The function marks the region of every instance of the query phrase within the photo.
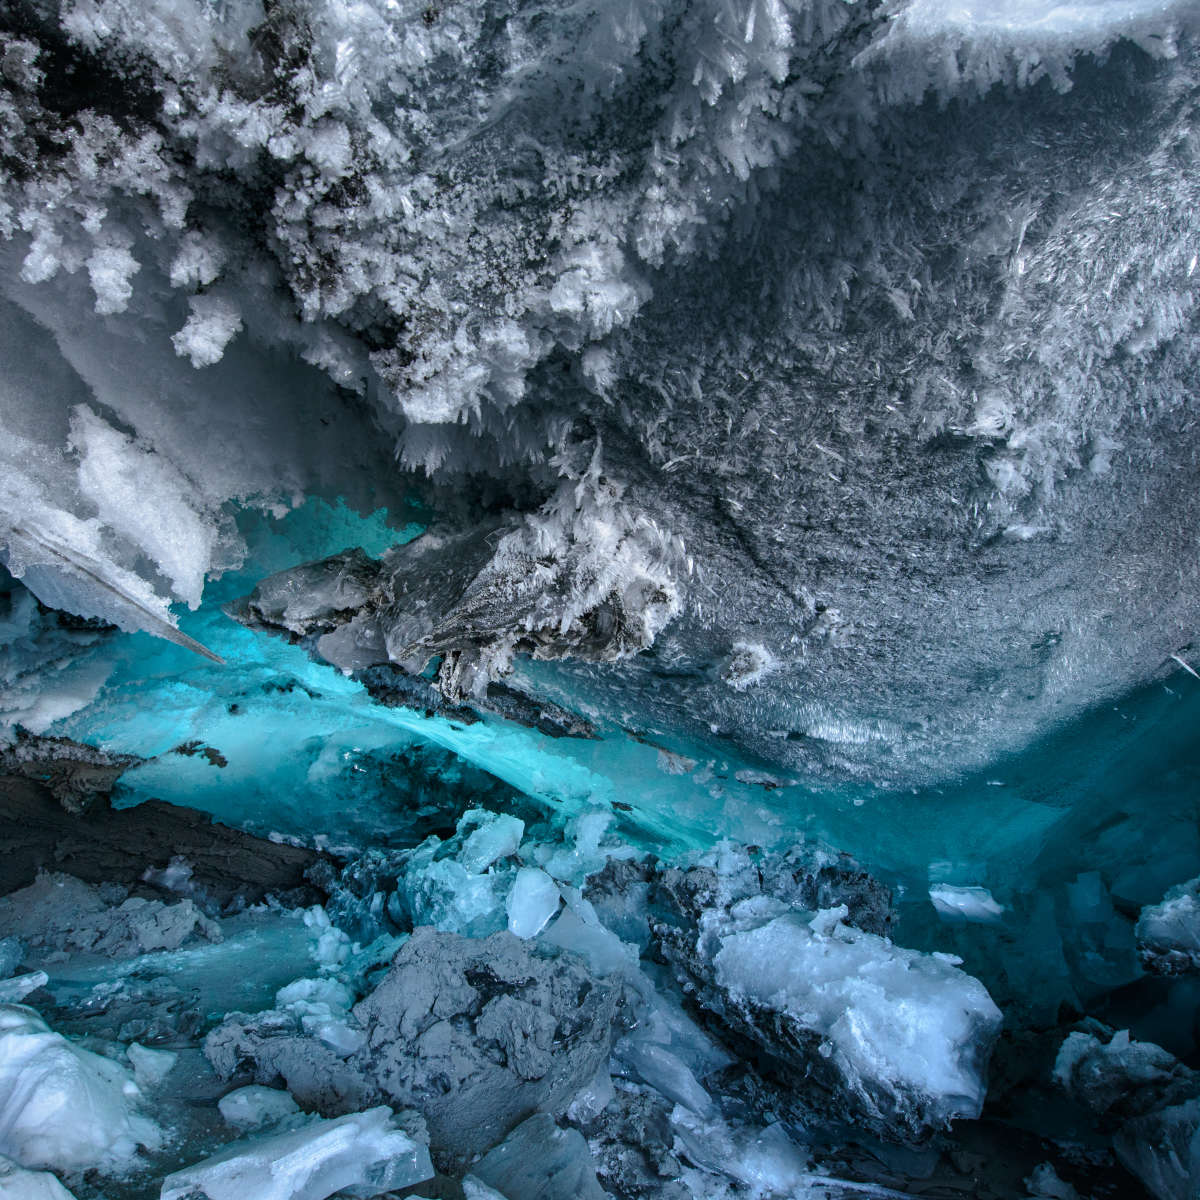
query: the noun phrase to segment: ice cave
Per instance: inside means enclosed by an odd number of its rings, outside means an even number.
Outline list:
[[[0,0],[0,1200],[1200,1200],[1200,0]]]

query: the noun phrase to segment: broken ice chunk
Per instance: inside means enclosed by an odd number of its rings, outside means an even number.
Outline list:
[[[1128,1122],[1113,1140],[1120,1161],[1138,1177],[1158,1200],[1194,1200],[1200,1193],[1200,1099],[1192,1099],[1183,1104],[1173,1105]]]
[[[20,1003],[31,993],[49,982],[49,978],[45,971],[38,970],[0,981],[0,1003]]]
[[[165,1177],[159,1200],[249,1200],[322,1200],[338,1192],[365,1197],[412,1186],[432,1177],[433,1171],[427,1148],[395,1126],[392,1109],[382,1106],[330,1120],[316,1118],[288,1132],[238,1141],[203,1161]]]
[[[218,1102],[218,1109],[227,1123],[241,1130],[254,1131],[269,1125],[273,1125],[300,1112],[299,1107],[288,1092],[260,1085],[249,1085],[230,1092]]]
[[[599,846],[613,819],[612,812],[594,811],[581,814],[568,823],[564,834],[569,844],[557,849],[541,864],[550,875],[563,882],[580,884],[590,875],[602,869],[608,857]]]
[[[614,1047],[613,1054],[616,1061],[629,1072],[670,1100],[701,1116],[709,1115],[715,1110],[712,1099],[686,1064],[666,1047],[635,1033],[622,1038]]]
[[[720,947],[715,956],[716,980],[732,1004],[744,1008],[752,1025],[766,1021],[793,1027],[797,1038],[820,1038],[819,1054],[837,1067],[850,1091],[871,1096],[877,1110],[901,1114],[910,1126],[943,1125],[956,1118],[979,1116],[986,1088],[985,1065],[1002,1016],[983,986],[943,957],[899,948],[885,938],[843,925],[845,906],[810,917],[789,913],[748,928],[716,933]]]
[[[140,1087],[147,1088],[154,1087],[162,1083],[174,1066],[178,1058],[177,1054],[171,1051],[150,1049],[133,1042],[126,1051],[133,1070],[136,1081]]]
[[[441,931],[483,937],[504,928],[503,886],[512,874],[472,874],[454,859],[441,859],[422,865],[415,863],[406,874],[403,886],[414,926],[429,925]]]
[[[509,931],[519,937],[527,939],[537,936],[558,910],[561,900],[559,889],[552,879],[541,869],[534,867],[522,867],[518,871],[506,902]]]
[[[276,995],[276,1009],[293,1013],[299,1020],[304,1033],[316,1038],[341,1058],[347,1057],[361,1048],[364,1039],[361,1031],[348,1020],[349,1012],[355,998],[347,984],[331,979],[299,979],[279,990]]]
[[[25,948],[19,939],[15,937],[0,937],[0,980],[7,979],[14,974],[25,958]]]
[[[459,822],[457,827],[459,834],[464,834],[468,829],[472,830],[465,838],[458,859],[467,872],[477,875],[499,859],[516,853],[524,833],[524,821],[510,815],[492,813],[478,808],[467,812]]]
[[[980,886],[958,886],[947,884],[937,884],[929,888],[930,899],[938,915],[945,921],[960,922],[994,923],[999,920],[1005,910],[994,898],[989,890]]]
[[[763,1195],[797,1197],[810,1195],[807,1183],[812,1177],[808,1170],[808,1158],[790,1139],[778,1123],[762,1129],[732,1128],[717,1116],[702,1118],[685,1106],[679,1105],[671,1113],[671,1127],[688,1157],[709,1171],[727,1175],[747,1185],[755,1197]]]
[[[0,1152],[26,1167],[49,1167],[65,1170],[124,1170],[132,1164],[139,1147],[157,1148],[162,1135],[156,1124],[135,1111],[141,1094],[130,1073],[116,1063],[74,1045],[48,1027],[34,1011],[16,1004],[0,1006]]]
[[[607,1196],[598,1183],[587,1142],[576,1129],[559,1130],[550,1114],[538,1113],[516,1127],[500,1145],[494,1148],[475,1165],[473,1172],[482,1182],[498,1191],[509,1200],[607,1200]]]
[[[1170,975],[1200,971],[1200,877],[1170,889],[1162,902],[1142,909],[1136,928],[1137,949],[1143,967],[1153,974]]]
[[[0,1196],[7,1200],[74,1200],[72,1193],[67,1190],[54,1175],[48,1172],[27,1170],[0,1154]]]
[[[466,1175],[462,1181],[462,1186],[465,1200],[509,1200],[501,1193],[484,1183],[474,1175]]]

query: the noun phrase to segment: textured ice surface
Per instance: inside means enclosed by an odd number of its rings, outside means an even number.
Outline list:
[[[0,1153],[29,1168],[51,1167],[72,1173],[97,1168],[113,1174],[134,1168],[140,1148],[158,1149],[163,1137],[157,1125],[139,1111],[141,1095],[131,1073],[116,1062],[74,1045],[52,1031],[33,1010],[15,1004],[0,1006]]]
[[[160,1200],[186,1200],[197,1195],[212,1200],[319,1200],[337,1193],[367,1197],[418,1183],[434,1175],[427,1148],[394,1124],[391,1108],[378,1107],[327,1121],[315,1117],[299,1127],[283,1133],[233,1143],[206,1160],[165,1177]]]
[[[877,4],[592,3],[555,11],[426,10],[305,0],[285,15],[244,7],[92,0],[5,25],[3,177],[5,404],[3,535],[9,563],[43,601],[168,635],[211,573],[232,569],[247,550],[234,505],[284,508],[312,494],[398,506],[402,488],[419,489],[442,518],[441,547],[500,534],[457,585],[343,638],[333,658],[380,650],[435,658],[443,691],[467,697],[508,666],[545,699],[703,741],[715,732],[773,765],[910,785],[988,762],[1058,719],[1172,671],[1194,636],[1190,395],[1193,372],[1195,5],[1167,0]],[[78,705],[98,680],[78,678],[61,702]]]

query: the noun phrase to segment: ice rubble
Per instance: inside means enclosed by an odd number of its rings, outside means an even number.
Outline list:
[[[187,1200],[196,1196],[211,1200],[324,1200],[335,1193],[365,1197],[410,1186],[432,1177],[433,1171],[426,1148],[402,1128],[394,1127],[391,1108],[378,1107],[330,1120],[315,1118],[287,1131],[232,1143],[210,1158],[167,1176],[162,1183],[160,1200]]]
[[[54,1175],[48,1172],[27,1170],[0,1154],[0,1193],[8,1200],[74,1200],[71,1194]]]
[[[0,899],[0,935],[19,937],[45,955],[87,951],[116,958],[129,957],[160,949],[176,949],[192,937],[220,941],[220,928],[188,898],[169,905],[160,900],[125,896],[124,890],[114,884],[99,889],[66,874],[41,872],[33,884]]]

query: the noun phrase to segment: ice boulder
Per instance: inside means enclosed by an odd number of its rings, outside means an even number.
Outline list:
[[[131,1073],[115,1062],[76,1046],[52,1030],[33,1010],[16,1004],[0,1006],[0,1152],[25,1167],[79,1171],[95,1168],[105,1172],[124,1172],[134,1164],[139,1148],[156,1149],[163,1138],[156,1123],[137,1112],[141,1093]]]
[[[10,1159],[0,1155],[0,1196],[5,1200],[75,1200],[72,1195],[55,1176],[48,1172],[26,1170]]]
[[[320,1200],[337,1193],[365,1197],[410,1187],[434,1176],[427,1147],[395,1125],[392,1109],[382,1106],[331,1120],[316,1118],[287,1132],[235,1142],[208,1159],[165,1177],[159,1200]]]
[[[1200,877],[1171,889],[1160,904],[1143,907],[1137,924],[1135,934],[1140,961],[1147,971],[1161,975],[1173,975],[1200,971]]]
[[[809,916],[788,911],[761,923],[714,932],[719,946],[714,956],[717,986],[724,992],[728,1009],[747,1014],[755,1028],[770,1023],[811,1044],[840,1071],[846,1086],[882,1118],[894,1117],[913,1128],[947,1125],[955,1118],[979,1116],[986,1091],[986,1065],[1002,1016],[981,983],[959,970],[952,957],[917,953],[847,925],[845,906]]]
[[[918,1141],[957,1118],[978,1116],[985,1096],[987,1063],[1001,1024],[1001,1014],[981,983],[958,969],[958,959],[901,948],[884,935],[891,919],[887,891],[853,863],[817,847],[795,847],[784,856],[764,856],[726,845],[686,870],[674,868],[661,872],[656,900],[668,919],[655,926],[658,945],[678,977],[722,1026],[758,1044],[767,1054],[767,1063],[801,1103],[815,1104],[830,1117],[852,1122],[890,1140]]]

